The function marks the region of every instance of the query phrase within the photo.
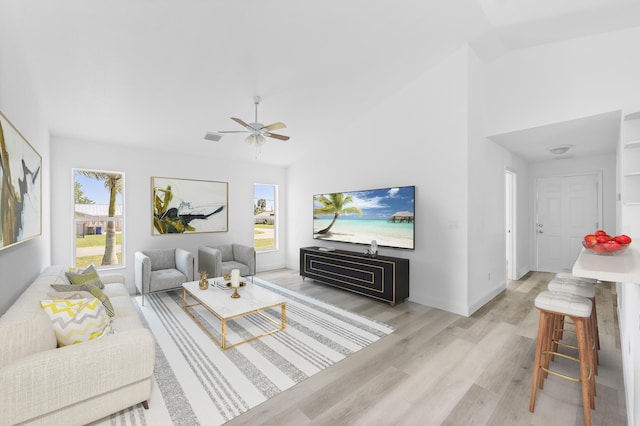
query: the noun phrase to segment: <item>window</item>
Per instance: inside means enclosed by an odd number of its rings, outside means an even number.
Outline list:
[[[74,211],[73,223],[75,239],[73,254],[73,263],[75,267],[82,268],[91,264],[108,268],[123,265],[124,227],[124,206],[123,202],[124,180],[124,173],[94,170],[73,169]]]
[[[260,251],[273,250],[277,249],[276,228],[276,224],[277,186],[266,184],[254,184],[254,247],[256,251]]]

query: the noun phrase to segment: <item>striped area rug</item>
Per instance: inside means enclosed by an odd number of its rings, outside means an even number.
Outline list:
[[[254,284],[280,294],[286,301],[287,329],[225,351],[221,350],[182,309],[182,291],[155,294],[146,297],[145,306],[141,306],[141,297],[136,297],[141,316],[156,338],[156,363],[149,411],[137,405],[96,423],[102,425],[220,425],[354,353],[394,331],[391,326],[369,319],[258,278],[254,278]],[[230,341],[239,336],[255,335],[274,326],[266,320],[257,315],[227,323]],[[196,314],[212,333],[219,339],[220,323],[216,318],[201,307],[196,307]],[[275,320],[280,321],[280,309],[266,311]]]

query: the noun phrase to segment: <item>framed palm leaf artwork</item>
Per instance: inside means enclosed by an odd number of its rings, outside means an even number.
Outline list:
[[[224,182],[170,178],[164,177],[152,177],[152,231],[153,235],[160,235],[182,233],[193,233],[224,232],[228,231],[228,183]]]
[[[42,160],[39,154],[5,116],[0,111],[0,250],[42,235],[42,175],[41,171]]]

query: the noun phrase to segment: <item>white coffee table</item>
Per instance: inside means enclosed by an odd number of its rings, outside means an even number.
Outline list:
[[[200,290],[198,281],[183,283],[183,308],[206,333],[224,350],[232,348],[239,345],[285,329],[286,325],[286,303],[282,297],[261,287],[249,283],[237,290],[241,298],[230,298],[234,290],[220,289],[215,283],[227,283],[222,277],[209,279],[210,284],[208,290]],[[235,319],[254,314],[260,315],[274,324],[277,328],[230,345],[227,342],[227,322]],[[189,309],[200,304],[215,316],[221,320],[221,339],[219,340],[205,327]],[[281,321],[276,321],[263,312],[270,309],[277,309],[279,306],[281,310]],[[187,306],[187,293],[198,302]]]

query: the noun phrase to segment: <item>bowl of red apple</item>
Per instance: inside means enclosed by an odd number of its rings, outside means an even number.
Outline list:
[[[603,230],[597,230],[592,234],[588,234],[584,236],[582,243],[586,250],[595,254],[608,256],[620,254],[627,250],[632,240],[629,236],[622,234],[623,235],[612,236]]]

